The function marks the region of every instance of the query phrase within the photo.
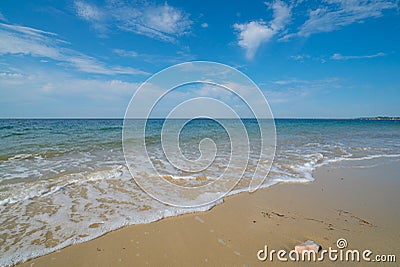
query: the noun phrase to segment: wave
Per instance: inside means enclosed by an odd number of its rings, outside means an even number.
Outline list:
[[[7,134],[3,136],[2,137],[2,138],[6,138],[18,136],[22,136],[28,134],[27,132],[15,132]]]
[[[88,241],[98,237],[106,233],[120,228],[129,225],[150,223],[165,218],[195,212],[206,211],[217,205],[223,203],[223,198],[213,203],[201,207],[191,208],[180,208],[164,206],[160,206],[161,208],[139,210],[135,216],[129,220],[121,216],[114,220],[110,221],[95,229],[90,229],[90,234],[81,238],[77,232],[73,238],[68,238],[51,248],[44,248],[33,250],[19,250],[16,253],[4,255],[0,260],[0,266],[4,266],[13,265],[23,261],[53,252],[73,244]],[[19,202],[53,196],[59,192],[66,191],[73,187],[81,188],[84,183],[86,185],[91,182],[108,182],[117,178],[128,172],[124,165],[118,165],[110,169],[76,174],[61,175],[56,179],[42,181],[41,186],[33,187],[29,187],[18,196],[14,196],[1,201],[0,205],[14,204]],[[360,157],[354,157],[346,156],[329,158],[322,153],[311,153],[302,156],[304,161],[286,167],[286,169],[281,166],[273,165],[271,172],[271,176],[262,184],[261,188],[267,187],[281,183],[306,183],[314,180],[313,173],[316,168],[325,165],[343,161],[350,161],[369,160],[379,158],[395,158],[400,157],[400,154],[390,154],[368,155]],[[241,193],[248,190],[248,188],[236,188],[227,194],[227,196]],[[182,179],[189,180],[196,179],[196,176],[171,176],[171,179]],[[89,196],[89,198],[98,201],[100,197]]]
[[[13,161],[23,160],[36,159],[47,159],[55,157],[61,156],[70,152],[72,152],[68,150],[50,150],[39,153],[25,153],[2,155],[0,157],[0,161],[8,161],[6,160]]]
[[[6,198],[0,201],[0,205],[4,205],[11,204],[27,200],[51,195],[72,185],[77,185],[93,181],[115,178],[122,175],[122,169],[125,167],[121,165],[113,169],[100,171],[90,172],[86,174],[78,173],[74,173],[60,176],[54,179],[50,180],[43,180],[38,183],[34,183],[30,186],[26,187],[26,183],[22,182],[21,186],[17,186],[13,185],[14,187],[19,188],[25,186],[24,190],[18,193],[13,195],[12,197]]]
[[[97,129],[100,131],[113,131],[120,130],[122,129],[122,125],[120,126],[116,126],[104,127]]]
[[[15,127],[11,125],[6,125],[4,126],[0,126],[0,130],[7,130],[12,129]]]
[[[81,173],[73,173],[63,174],[50,180],[42,180],[39,182],[33,182],[31,186],[26,186],[27,182],[21,182],[21,186],[16,186],[16,188],[24,188],[26,189],[10,197],[0,200],[0,205],[12,204],[20,201],[53,194],[72,185],[85,183],[91,181],[95,181],[115,178],[122,175],[125,165],[120,165],[112,169]],[[309,182],[314,180],[312,173],[317,168],[330,163],[335,163],[343,161],[358,161],[375,159],[380,158],[393,158],[400,157],[400,154],[387,154],[369,155],[361,157],[343,157],[327,158],[321,153],[317,153],[303,156],[308,159],[305,163],[296,165],[295,164],[286,169],[282,166],[278,165],[273,165],[268,180],[274,182]],[[167,175],[163,176],[166,180],[178,180],[210,181],[215,179],[203,175],[197,176],[182,176]],[[8,159],[11,160],[18,160],[36,158],[40,158],[41,154],[18,154]]]

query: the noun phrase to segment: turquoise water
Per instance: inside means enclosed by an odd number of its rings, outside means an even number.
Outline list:
[[[205,206],[189,209],[167,206],[151,198],[138,187],[127,169],[122,149],[122,120],[78,119],[20,119],[2,119],[0,125],[0,266],[6,265],[54,251],[70,244],[89,240],[125,225],[146,223],[166,217],[199,210],[206,210],[219,202]],[[333,162],[374,158],[400,159],[400,121],[328,120],[301,120],[279,119],[275,121],[277,134],[276,154],[269,174],[263,186],[267,186],[280,182],[305,182],[313,180],[312,173],[316,167]],[[231,148],[229,136],[222,126],[210,120],[196,120],[186,126],[181,132],[180,141],[182,152],[188,159],[195,159],[201,156],[197,144],[206,137],[214,140],[217,150],[215,160],[209,168],[195,175],[180,171],[168,165],[168,161],[162,151],[160,132],[164,120],[150,120],[146,134],[146,143],[152,162],[161,174],[169,177],[178,184],[198,186],[217,178],[228,164]],[[250,139],[251,152],[249,158],[249,164],[244,175],[244,181],[251,178],[261,150],[259,129],[255,120],[243,120]],[[140,153],[132,155],[139,171],[145,175],[146,170],[139,163],[147,156]],[[240,183],[232,193],[237,193],[248,189]],[[226,120],[227,125],[239,122]],[[129,142],[140,142],[139,138]]]

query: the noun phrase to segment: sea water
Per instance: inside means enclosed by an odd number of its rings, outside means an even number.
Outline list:
[[[181,208],[163,204],[147,195],[135,182],[127,168],[122,147],[122,119],[2,119],[0,126],[0,266],[6,266],[57,250],[68,245],[89,240],[126,225],[147,223],[171,216],[198,211],[206,211],[223,200],[194,208]],[[313,180],[312,171],[319,166],[333,162],[374,158],[400,159],[400,121],[336,120],[276,119],[276,153],[271,169],[263,187],[282,182],[308,182]],[[229,163],[231,148],[229,136],[221,125],[209,120],[196,120],[187,126],[180,138],[182,153],[189,159],[199,158],[199,142],[206,137],[215,141],[217,152],[214,163],[207,169],[195,175],[177,171],[169,165],[162,148],[160,133],[164,120],[149,120],[145,141],[149,152],[130,155],[132,161],[142,162],[143,157],[149,157],[160,173],[182,185],[198,186],[218,178]],[[257,161],[261,148],[258,139],[260,135],[256,120],[242,120],[251,139],[251,154],[243,153],[243,157],[248,157],[249,166],[243,176],[244,181],[250,179],[255,170],[250,167],[263,163]],[[246,191],[247,187],[239,183],[230,194]],[[226,120],[224,124],[234,124],[239,122]]]

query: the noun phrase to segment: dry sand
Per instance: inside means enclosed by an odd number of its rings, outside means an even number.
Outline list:
[[[275,256],[273,262],[268,261],[262,262],[257,259],[257,252],[266,245],[271,249],[282,249],[291,250],[296,245],[310,239],[320,244],[323,249],[336,248],[336,241],[340,238],[345,238],[348,243],[348,249],[370,249],[375,254],[396,254],[397,263],[387,263],[387,266],[398,266],[400,261],[400,197],[398,192],[400,188],[400,162],[380,162],[379,166],[374,166],[378,161],[371,161],[351,162],[319,168],[314,174],[316,181],[308,184],[282,184],[259,190],[254,193],[244,193],[226,198],[224,203],[207,212],[179,216],[144,225],[129,226],[88,242],[71,246],[54,253],[28,261],[19,266],[179,266],[260,266],[293,265],[288,263],[279,263]],[[332,262],[326,257],[325,261],[314,264],[320,266],[366,266],[377,266],[373,263],[361,263]],[[311,263],[295,263],[294,266],[309,266]]]

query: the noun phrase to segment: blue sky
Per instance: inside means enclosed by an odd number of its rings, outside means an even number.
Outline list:
[[[400,21],[398,1],[369,0],[281,1],[164,1],[39,1],[1,1],[0,6],[0,117],[122,117],[131,97],[139,85],[156,72],[174,64],[196,60],[214,61],[230,65],[245,73],[259,86],[268,100],[275,117],[350,117],[383,115],[400,116]]]

